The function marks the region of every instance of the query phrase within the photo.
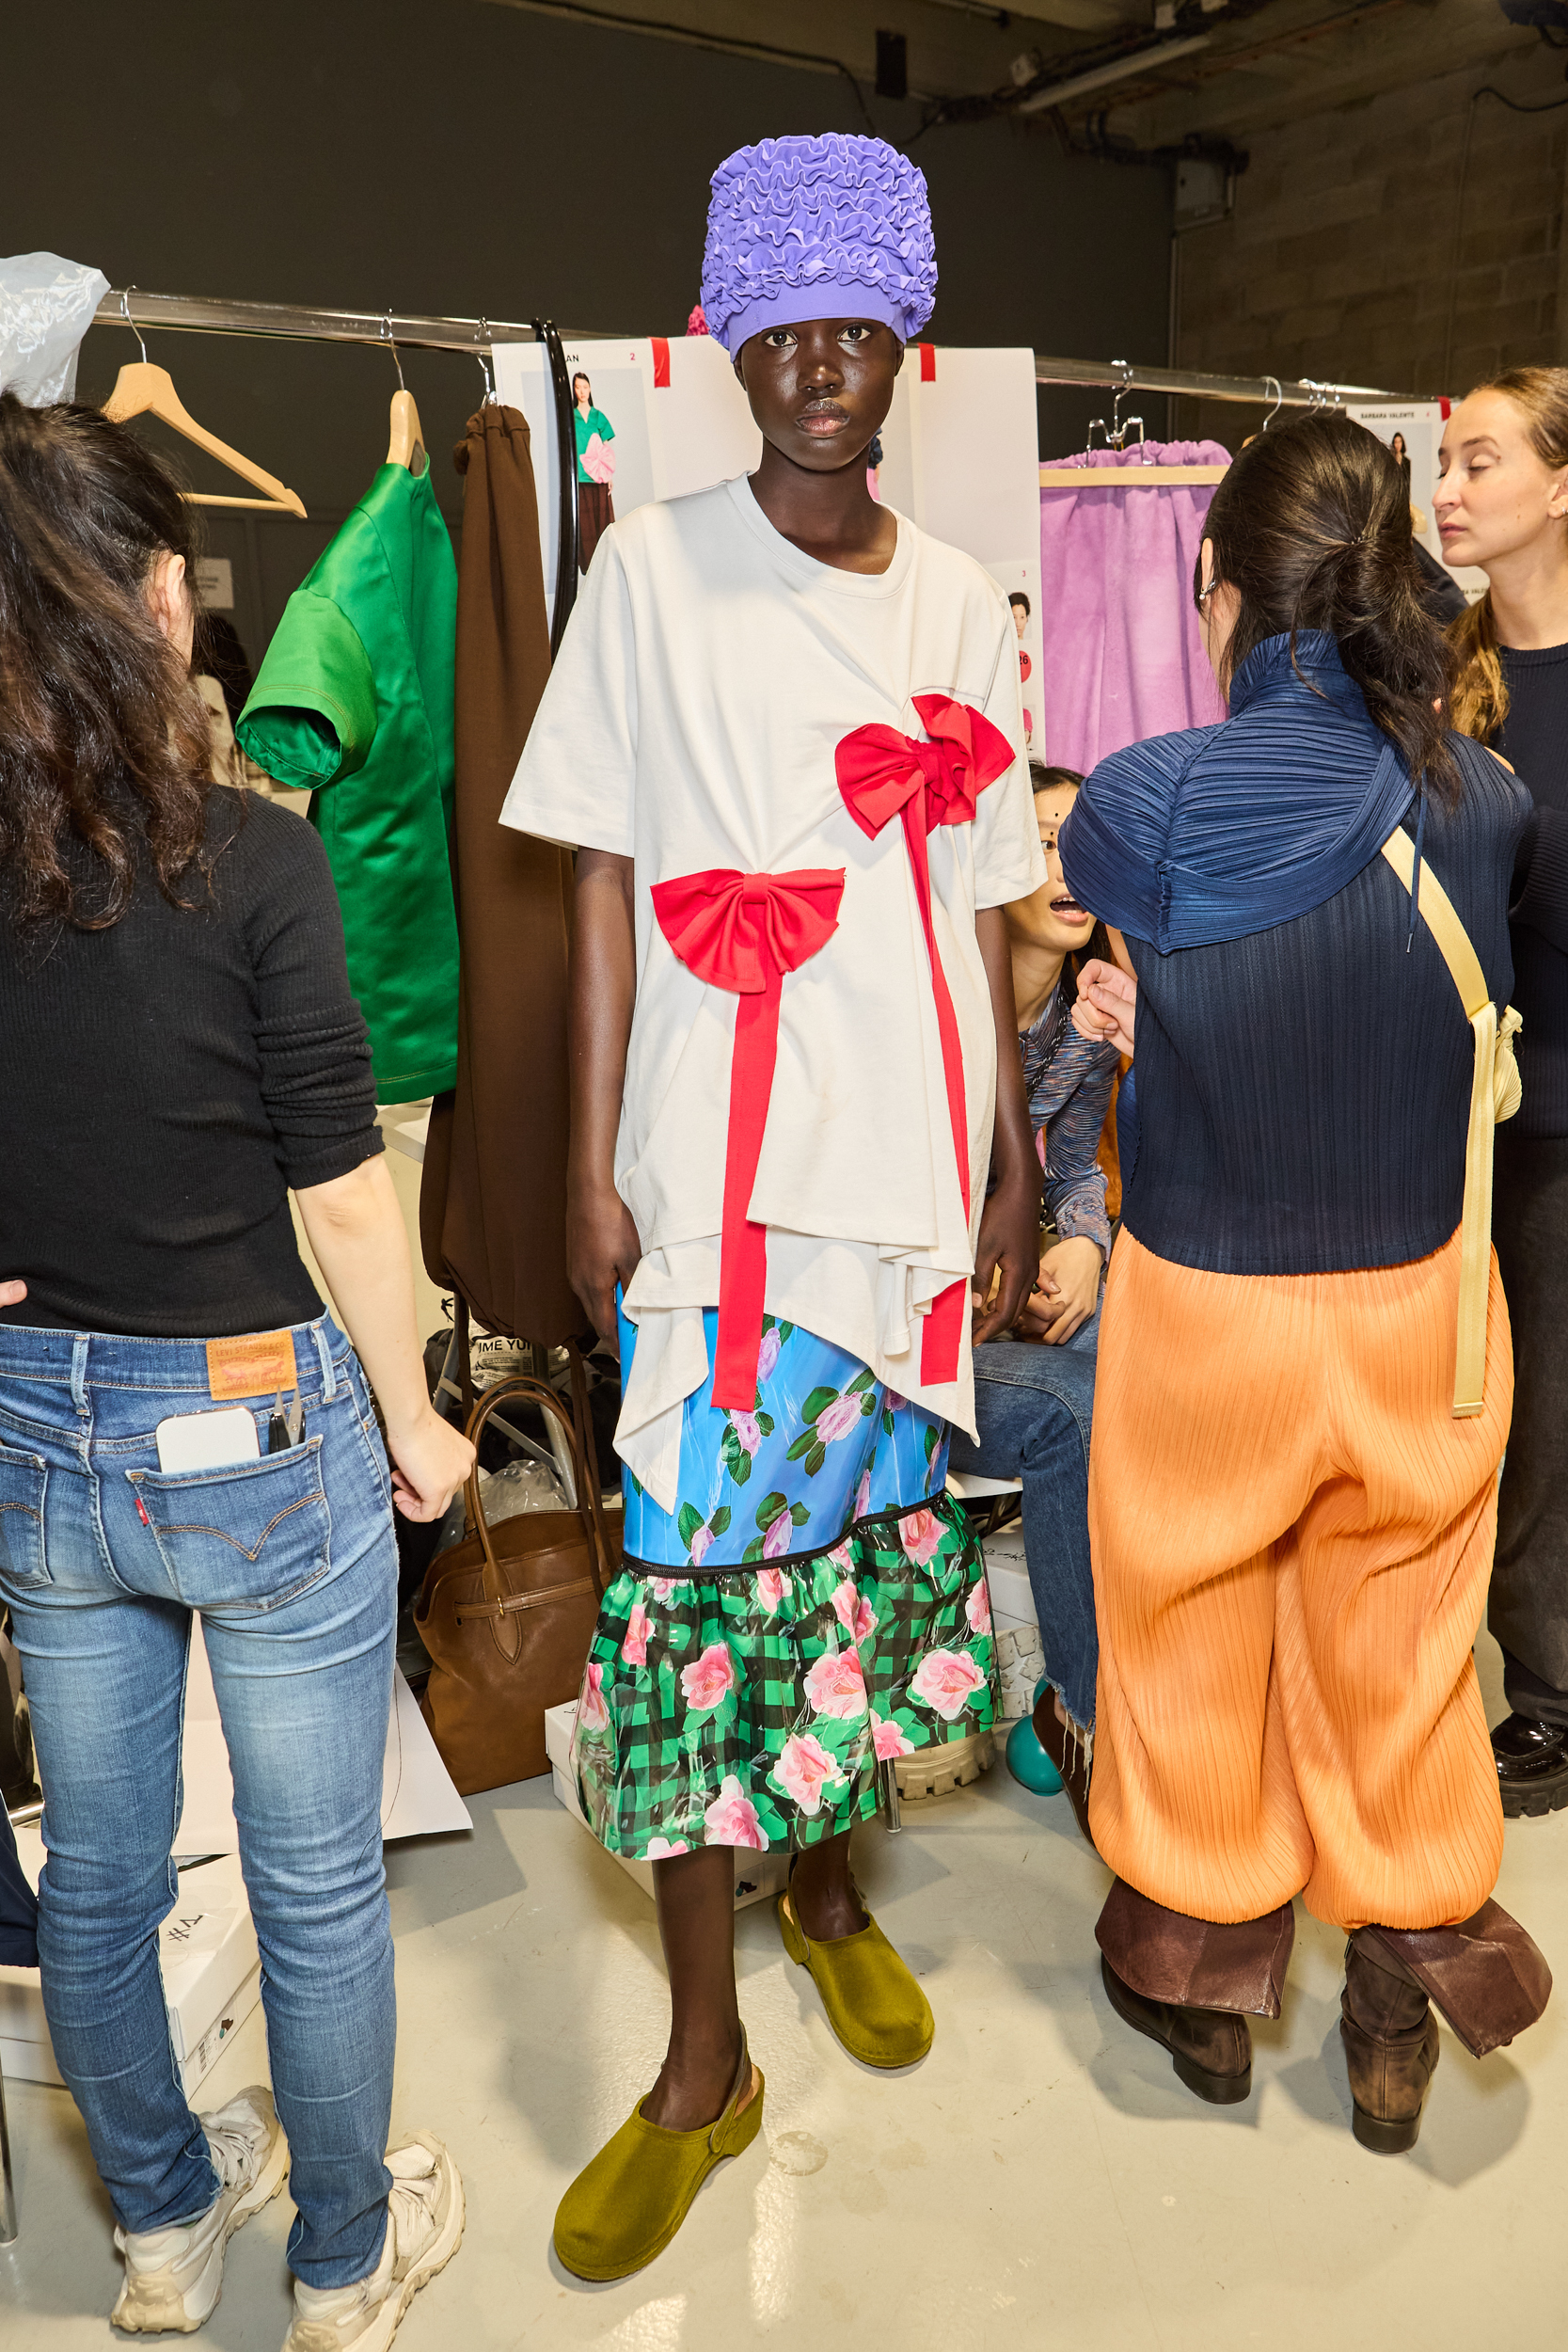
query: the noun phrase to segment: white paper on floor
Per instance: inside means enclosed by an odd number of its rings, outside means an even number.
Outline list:
[[[182,1754],[183,1805],[173,1847],[178,1855],[214,1854],[238,1851],[238,1839],[229,1758],[198,1617],[193,1617]],[[451,1779],[403,1674],[395,1668],[385,1759],[381,1816],[384,1837],[393,1839],[472,1828],[471,1816]]]

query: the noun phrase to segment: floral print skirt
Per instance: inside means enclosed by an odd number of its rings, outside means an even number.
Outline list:
[[[579,1703],[573,1757],[586,1816],[607,1849],[628,1858],[656,1859],[710,1845],[763,1849],[832,1836],[876,1810],[878,1764],[990,1726],[994,1654],[983,1557],[959,1507],[945,1492],[946,1428],[827,1341],[767,1319],[752,1413],[716,1410],[707,1385],[688,1402],[675,1514],[666,1514],[626,1475],[626,1567],[603,1599]]]

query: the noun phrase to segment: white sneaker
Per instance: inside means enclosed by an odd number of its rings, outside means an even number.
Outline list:
[[[219,2197],[205,2214],[190,2221],[142,2233],[115,2229],[115,2243],[125,2258],[126,2279],[110,2317],[113,2326],[128,2332],[195,2331],[207,2320],[220,2298],[225,2251],[229,2238],[278,2191],[289,2169],[288,2145],[268,2089],[254,2085],[217,2111],[198,2117],[220,2184]]]
[[[442,2143],[427,2133],[420,2133],[388,2152],[385,2161],[393,2177],[386,2235],[376,2269],[365,2280],[340,2289],[316,2289],[294,2280],[295,2318],[285,2341],[284,2352],[340,2352],[352,2345],[359,2352],[380,2352],[389,2344],[415,2293],[444,2266],[460,2245],[465,2224],[465,2195],[457,2168]]]

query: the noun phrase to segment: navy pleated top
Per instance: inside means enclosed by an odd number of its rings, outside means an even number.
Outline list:
[[[1132,1169],[1124,1168],[1123,1223],[1144,1246],[1171,1262],[1229,1274],[1300,1274],[1383,1266],[1421,1258],[1446,1244],[1461,1221],[1474,1039],[1446,962],[1380,850],[1397,823],[1415,834],[1418,804],[1398,751],[1374,724],[1329,635],[1269,639],[1238,668],[1226,723],[1140,742],[1101,763],[1086,781],[1060,835],[1064,876],[1080,901],[1125,934],[1139,984],[1136,1067],[1138,1141]],[[1464,789],[1454,811],[1428,794],[1421,851],[1464,921],[1499,1009],[1513,988],[1507,916],[1514,853],[1529,810],[1528,796],[1490,752],[1450,733]]]

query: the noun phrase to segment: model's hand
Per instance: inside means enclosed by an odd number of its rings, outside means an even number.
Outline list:
[[[642,1254],[636,1223],[614,1186],[568,1185],[567,1250],[568,1279],[588,1312],[599,1336],[617,1348],[618,1331],[615,1298],[616,1284],[628,1288]]]
[[[987,1201],[982,1218],[974,1287],[974,1344],[978,1345],[1013,1326],[1035,1279],[1038,1255],[1039,1223],[1039,1185],[1037,1163],[1032,1180],[1027,1168],[1011,1177],[1004,1177]]]
[[[465,1482],[475,1465],[475,1448],[467,1438],[428,1406],[406,1429],[388,1423],[387,1438],[392,1464],[395,1508],[412,1521],[430,1522],[443,1517],[457,1488]]]
[[[1054,1244],[1040,1259],[1038,1287],[1026,1301],[1019,1320],[1020,1335],[1056,1345],[1067,1342],[1092,1315],[1098,1301],[1102,1262],[1099,1246],[1087,1236],[1076,1236]]]
[[[1078,976],[1078,999],[1072,1009],[1072,1021],[1080,1035],[1092,1041],[1108,1041],[1131,1059],[1134,1050],[1134,1021],[1137,992],[1137,980],[1115,964],[1095,958],[1082,967]]]
[[[0,1308],[20,1304],[27,1295],[27,1287],[24,1281],[20,1279],[0,1279]]]

